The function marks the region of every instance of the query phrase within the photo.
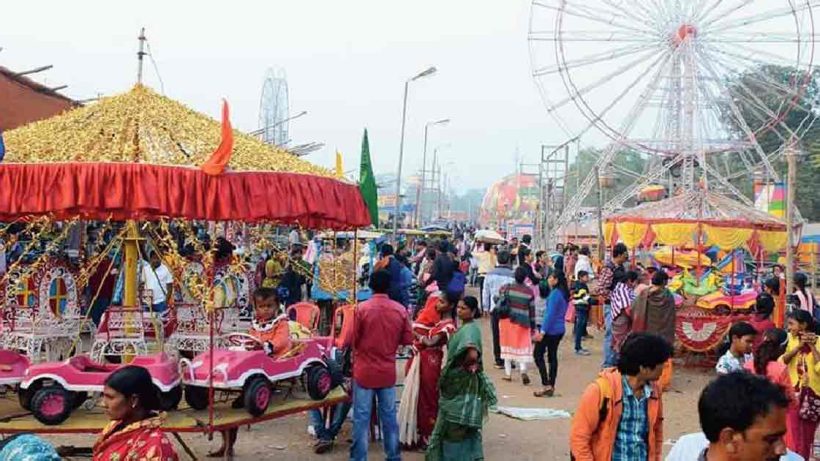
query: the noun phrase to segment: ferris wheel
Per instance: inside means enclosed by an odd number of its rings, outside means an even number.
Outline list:
[[[290,142],[288,121],[289,117],[289,104],[287,79],[284,69],[278,68],[272,68],[267,71],[263,85],[260,101],[259,116],[259,132],[263,141],[269,144],[283,146]]]
[[[608,212],[623,207],[640,189],[674,175],[674,188],[690,190],[706,182],[750,204],[732,181],[756,173],[775,180],[779,177],[771,162],[808,129],[816,116],[814,104],[805,104],[814,91],[812,74],[815,51],[814,13],[820,0],[533,0],[529,36],[532,71],[548,111],[568,139],[580,139],[606,144],[596,163],[562,211],[556,227],[565,226],[577,216],[582,203],[599,178],[597,171],[611,169],[618,155],[626,151],[637,152],[646,158],[644,170],[628,172],[635,182],[608,201],[603,209]]]

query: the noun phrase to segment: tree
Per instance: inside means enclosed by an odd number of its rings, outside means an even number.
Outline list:
[[[815,188],[820,181],[820,126],[814,122],[818,116],[814,102],[820,94],[820,87],[818,70],[807,76],[793,68],[771,65],[766,65],[729,78],[726,83],[730,94],[737,100],[742,100],[746,104],[737,104],[743,120],[753,131],[762,130],[756,138],[763,151],[768,155],[775,152],[790,139],[790,132],[802,133],[799,146],[807,154],[798,166],[795,195],[796,204],[803,217],[809,221],[820,221],[820,197]],[[742,171],[746,169],[737,153],[720,154],[713,159],[713,165],[720,171]],[[740,139],[746,136],[740,120],[734,116],[728,102],[723,102],[720,110],[724,124]],[[753,185],[750,174],[745,174],[729,180],[744,193],[751,197]],[[785,178],[787,169],[785,160],[781,158],[771,164],[780,177]],[[771,121],[771,114],[784,114],[782,124],[767,126]],[[805,87],[795,83],[808,77]],[[794,94],[795,98],[784,98]],[[784,99],[788,100],[784,107]]]

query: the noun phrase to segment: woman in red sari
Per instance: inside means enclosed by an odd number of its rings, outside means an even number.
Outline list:
[[[431,326],[418,324],[423,316],[419,316],[414,326],[415,341],[413,347],[415,353],[408,365],[399,411],[400,441],[406,447],[425,448],[434,428],[438,409],[438,382],[444,360],[444,354],[449,338],[456,330],[453,314],[460,296],[442,293],[438,293],[435,309],[439,319]]]
[[[103,401],[107,414],[111,421],[103,430],[93,448],[93,461],[178,461],[178,456],[173,445],[161,430],[162,420],[157,411],[159,407],[159,398],[151,380],[149,372],[144,368],[136,366],[126,366],[115,371],[107,378],[103,392]]]

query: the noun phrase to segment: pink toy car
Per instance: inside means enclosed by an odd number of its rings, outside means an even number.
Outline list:
[[[696,301],[696,306],[703,309],[711,310],[720,315],[725,315],[729,314],[733,311],[749,310],[755,307],[757,292],[753,290],[749,290],[735,296],[727,295],[719,289],[718,291],[701,297]]]
[[[253,416],[259,416],[265,413],[271,400],[272,392],[272,385],[279,381],[301,377],[311,398],[317,400],[324,399],[334,387],[341,383],[343,379],[340,368],[331,357],[333,340],[329,337],[321,337],[293,340],[292,352],[281,358],[269,357],[261,348],[261,344],[252,336],[242,333],[234,333],[223,337],[228,344],[242,348],[230,347],[231,350],[219,349],[213,351],[213,388],[220,391],[241,391],[243,395],[242,402],[246,410]],[[190,361],[183,359],[183,380],[185,384],[185,400],[193,408],[199,410],[207,408],[208,400],[210,352],[204,352]]]
[[[26,370],[31,364],[26,356],[17,352],[12,351],[5,349],[0,349],[0,386],[7,386],[16,387],[23,379]]]
[[[89,392],[101,393],[106,379],[110,373],[125,365],[93,362],[87,355],[79,355],[62,362],[44,363],[32,366],[26,370],[24,380],[20,383],[19,398],[22,407],[33,412],[34,416],[42,423],[48,425],[61,424],[70,416],[71,412],[87,400]],[[161,408],[166,411],[177,407],[182,397],[182,390],[178,364],[163,353],[135,357],[130,364],[144,367],[150,372],[153,382],[159,392]]]

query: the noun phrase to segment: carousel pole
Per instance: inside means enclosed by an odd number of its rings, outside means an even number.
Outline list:
[[[796,244],[793,231],[794,221],[795,197],[796,177],[796,159],[797,153],[794,140],[792,140],[784,153],[787,160],[788,169],[787,174],[786,228],[787,234],[786,261],[786,280],[785,295],[791,294],[793,289],[794,267],[794,251]],[[781,293],[784,291],[781,286]]]
[[[139,42],[139,50],[137,54],[138,60],[138,64],[137,83],[142,85],[143,69],[143,64],[145,53],[144,48],[146,40],[145,33],[145,28],[143,27],[140,32],[140,34],[138,38]]]
[[[135,220],[130,220],[126,222],[127,229],[126,236],[124,240],[124,258],[125,268],[124,281],[123,304],[125,307],[138,308],[138,289],[139,249],[138,247],[140,239]]]
[[[358,233],[358,229],[356,228],[353,235],[354,239],[353,248],[353,270],[352,297],[351,303],[355,306],[358,302],[357,293],[358,279],[357,281],[358,269],[358,248],[359,244]]]
[[[731,272],[730,295],[730,306],[732,311],[734,311],[735,303],[734,304],[735,296],[735,290],[734,290],[736,270],[735,260],[736,256],[736,249],[732,249],[731,256]]]
[[[697,252],[696,275],[696,286],[700,286],[700,279],[702,271],[701,262],[701,257],[703,249],[703,245],[702,241],[703,239],[703,235],[702,222],[698,222],[697,247]]]
[[[124,262],[125,268],[123,294],[123,307],[135,309],[139,309],[138,279],[139,263],[139,244],[140,238],[136,220],[131,219],[126,222],[127,229],[126,236],[123,243],[124,247]],[[139,42],[137,83],[142,84],[143,66],[143,61],[145,54],[144,48],[146,39],[145,34],[145,30],[143,27],[138,38]],[[122,357],[124,362],[129,363],[133,360],[133,356],[126,356]],[[138,146],[135,136],[134,144]],[[129,321],[128,325],[134,323]],[[129,326],[127,330],[133,328]]]

